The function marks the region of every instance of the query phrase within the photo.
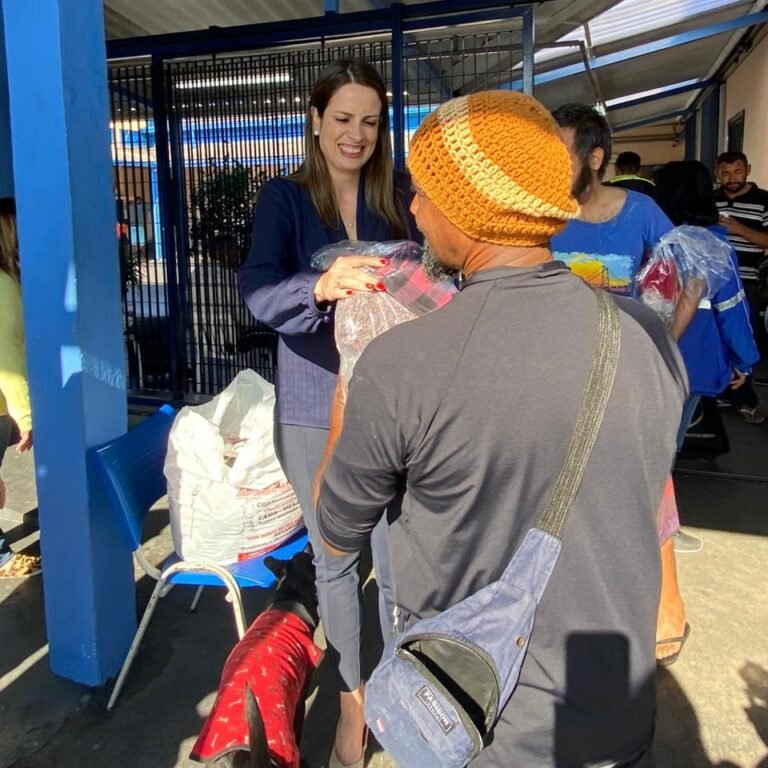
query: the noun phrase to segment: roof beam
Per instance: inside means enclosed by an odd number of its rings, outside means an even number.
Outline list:
[[[674,120],[680,117],[687,116],[690,110],[682,108],[669,112],[649,117],[639,120],[615,126],[613,130],[614,133],[654,124],[658,123],[665,120]]]
[[[388,4],[377,10],[331,13],[309,18],[293,18],[276,22],[212,28],[187,32],[170,33],[107,41],[107,54],[110,59],[125,58],[150,55],[161,55],[166,58],[203,55],[253,49],[262,46],[314,40],[324,36],[366,34],[391,31],[392,6]],[[523,15],[532,0],[480,0],[469,5],[467,0],[433,0],[426,2],[402,4],[401,14],[405,32],[429,26],[429,20],[445,17],[442,23],[459,24]],[[538,0],[538,2],[552,2],[555,0]]]
[[[664,98],[681,94],[695,90],[702,90],[713,84],[713,80],[699,80],[694,83],[691,83],[664,90],[657,93],[623,101],[619,104],[608,106],[606,111],[617,111],[657,101]]]
[[[738,29],[768,22],[768,11],[763,11],[681,33],[633,47],[596,57],[590,61],[591,68],[595,70],[661,51],[665,49],[687,44]],[[537,74],[535,78],[536,86],[581,74],[585,71],[582,62]],[[523,83],[521,79],[500,86],[512,90],[521,90]]]

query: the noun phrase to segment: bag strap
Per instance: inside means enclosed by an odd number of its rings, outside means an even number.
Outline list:
[[[598,434],[615,377],[620,349],[620,328],[618,310],[612,297],[602,289],[593,289],[598,303],[598,321],[597,336],[592,364],[582,404],[579,412],[566,459],[554,486],[550,499],[536,527],[559,540],[571,505],[577,493]]]
[[[559,540],[572,502],[576,495],[599,430],[615,377],[620,349],[620,327],[618,310],[612,297],[602,289],[593,289],[598,307],[597,335],[591,368],[584,395],[565,462],[556,481],[549,501],[539,520],[537,528]],[[396,583],[392,572],[393,634],[400,632],[400,610],[397,604]],[[547,576],[536,599],[540,599],[549,580]],[[509,571],[511,562],[504,573]]]

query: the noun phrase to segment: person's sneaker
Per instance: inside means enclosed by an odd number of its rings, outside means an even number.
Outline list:
[[[756,407],[751,408],[747,407],[742,407],[737,411],[742,420],[750,424],[763,424],[766,420],[766,416],[759,411]]]
[[[722,398],[717,398],[716,401],[716,406],[720,408],[724,408],[733,406],[732,405],[732,404],[729,400]]]
[[[674,551],[678,553],[691,553],[700,551],[703,546],[702,540],[697,537],[686,533],[679,529],[672,536],[673,539]]]
[[[40,556],[22,554],[18,553],[14,553],[0,568],[0,578],[24,578],[40,574],[41,572],[41,560]]]

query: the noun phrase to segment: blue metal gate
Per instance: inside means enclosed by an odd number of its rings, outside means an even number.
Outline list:
[[[312,85],[329,60],[362,56],[379,69],[389,87],[395,164],[403,168],[409,137],[426,114],[452,95],[495,87],[521,78],[526,91],[532,89],[532,8],[525,4],[491,2],[479,10],[477,2],[437,2],[355,14],[331,14],[312,20],[109,42],[109,57],[144,56],[133,61],[111,60],[110,77],[116,216],[124,291],[124,322],[131,397],[152,396],[187,400],[218,393],[240,370],[249,366],[271,381],[276,373],[276,337],[272,330],[254,321],[238,294],[235,273],[250,247],[252,206],[259,188],[270,177],[292,173],[302,162],[303,122]]]

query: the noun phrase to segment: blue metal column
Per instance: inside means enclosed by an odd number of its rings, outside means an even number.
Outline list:
[[[696,143],[697,137],[697,122],[699,114],[698,110],[691,113],[685,124],[685,160],[689,161],[696,160],[698,155]]]
[[[714,172],[716,159],[718,152],[720,128],[720,88],[717,84],[703,101],[701,107],[701,137],[700,158],[701,162]]]
[[[392,91],[393,95],[392,104],[393,123],[392,128],[394,165],[397,170],[405,170],[405,133],[403,83],[403,65],[404,45],[402,7],[400,0],[393,0],[391,8],[392,29],[391,34],[392,62]]]
[[[16,191],[41,530],[46,618],[51,668],[56,674],[90,686],[102,685],[119,668],[136,627],[135,589],[131,554],[121,541],[117,526],[107,512],[96,481],[87,468],[86,450],[126,432],[125,364],[120,309],[119,274],[111,167],[103,7],[102,0],[5,0],[4,9]]]
[[[3,17],[2,0],[0,0],[0,197],[13,196],[14,191],[13,178],[13,170],[8,89]]]

